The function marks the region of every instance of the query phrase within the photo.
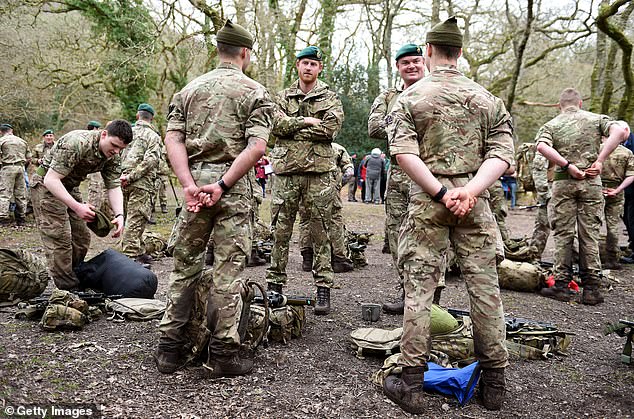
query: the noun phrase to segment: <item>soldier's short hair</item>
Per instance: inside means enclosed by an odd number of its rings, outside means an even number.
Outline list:
[[[12,128],[9,126],[5,124],[1,124],[3,125],[0,125],[0,133],[5,134],[9,132]]]
[[[153,120],[153,116],[150,112],[143,110],[139,110],[138,112],[139,118],[145,121],[151,121]]]
[[[461,48],[452,46],[432,44],[434,48],[434,51],[442,57],[448,59],[455,59],[457,60],[460,56]]]
[[[218,53],[224,56],[231,57],[238,57],[240,54],[243,47],[225,44],[220,42],[217,42],[217,47]]]
[[[578,105],[582,98],[580,93],[576,89],[572,88],[566,88],[560,93],[559,103],[561,107],[573,105]]]
[[[127,121],[119,119],[115,119],[108,123],[105,128],[109,136],[115,136],[119,138],[123,143],[128,144],[132,141],[133,135],[130,123]]]

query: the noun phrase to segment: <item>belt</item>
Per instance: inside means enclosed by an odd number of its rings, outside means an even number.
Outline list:
[[[618,185],[621,183],[617,181],[603,180],[602,178],[602,182],[603,186],[610,188],[614,188],[619,186]]]
[[[24,162],[16,162],[14,163],[1,163],[0,166],[24,166]]]
[[[555,172],[553,176],[553,181],[566,180],[568,180],[575,179],[571,177],[569,173],[565,172]]]
[[[190,164],[190,169],[208,169],[225,168],[230,167],[233,162],[220,162],[216,163],[212,162],[195,162]]]

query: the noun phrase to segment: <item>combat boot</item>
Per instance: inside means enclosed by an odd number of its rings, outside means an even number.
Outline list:
[[[262,258],[258,253],[257,249],[254,246],[252,249],[251,255],[249,258],[246,266],[248,267],[252,267],[264,265],[266,264],[266,259]]]
[[[500,410],[502,406],[505,396],[505,368],[496,368],[494,369],[483,369],[480,381],[480,390],[481,400],[484,407],[489,410]]]
[[[181,367],[180,355],[179,351],[171,350],[167,350],[163,349],[159,346],[156,351],[154,355],[154,359],[157,366],[158,371],[165,374],[170,374],[174,373],[177,369]]]
[[[16,215],[15,217],[15,221],[17,226],[24,226],[26,225],[26,221],[24,217]]]
[[[212,251],[207,251],[205,255],[205,265],[209,266],[213,266],[214,262],[214,255]]]
[[[581,300],[583,304],[592,306],[600,304],[604,302],[604,298],[601,293],[598,287],[587,287],[587,286],[583,288],[582,296]]]
[[[230,356],[217,356],[213,357],[213,361],[209,361],[203,365],[204,369],[204,375],[208,378],[231,377],[245,375],[252,371],[254,364],[253,360],[248,358],[241,358],[237,353]]]
[[[335,273],[340,273],[349,272],[353,270],[354,268],[353,264],[348,260],[344,258],[336,257],[336,256],[332,258],[332,268]]]
[[[391,303],[384,303],[382,306],[383,311],[387,314],[400,314],[400,315],[404,314],[404,291],[401,287],[402,290],[400,295],[395,302]]]
[[[168,209],[166,204],[161,204],[161,211],[163,214],[167,214],[168,213]]]
[[[330,288],[317,286],[317,300],[314,311],[315,315],[325,315],[329,314],[331,310],[330,301]]]
[[[302,259],[303,257],[302,266],[302,271],[306,272],[310,272],[312,271],[313,263],[313,250],[312,248],[308,248],[301,251]]]
[[[568,302],[576,300],[577,293],[569,289],[566,283],[562,281],[557,281],[553,287],[547,288],[542,288],[539,293],[543,296],[554,299],[560,301]]]
[[[401,407],[404,411],[415,414],[420,414],[427,410],[428,406],[425,402],[425,396],[423,390],[423,380],[425,367],[403,367],[401,376],[390,375],[385,380],[383,386],[384,394],[392,401]]]
[[[440,305],[440,301],[442,292],[443,291],[443,287],[437,287],[435,290],[432,303],[438,305]]]
[[[282,291],[283,285],[278,283],[267,282],[267,290],[276,292],[280,294],[282,294]]]
[[[384,241],[384,243],[382,249],[382,253],[385,254],[389,254],[391,253],[389,243],[387,237],[386,237]]]

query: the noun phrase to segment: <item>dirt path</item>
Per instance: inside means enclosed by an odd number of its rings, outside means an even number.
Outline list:
[[[348,341],[348,334],[354,329],[368,326],[361,318],[360,303],[381,302],[394,296],[397,279],[390,255],[381,254],[384,214],[382,206],[346,203],[344,215],[350,229],[375,233],[367,252],[369,267],[336,277],[339,289],[333,291],[334,313],[324,317],[316,317],[309,311],[304,336],[285,345],[274,343],[257,351],[255,372],[247,377],[213,380],[202,379],[200,368],[188,368],[173,375],[163,375],[157,372],[151,357],[158,339],[157,321],[142,323],[114,323],[103,318],[76,332],[44,333],[36,323],[13,320],[13,308],[0,311],[0,399],[4,405],[32,404],[95,403],[105,406],[104,417],[400,417],[409,416],[387,399],[367,378],[381,365],[382,359],[356,359]],[[621,318],[634,318],[634,268],[627,267],[617,273],[618,280],[606,294],[606,303],[596,307],[562,303],[543,298],[536,294],[502,291],[506,314],[556,323],[565,330],[575,332],[569,356],[540,361],[513,359],[508,371],[508,399],[501,413],[490,413],[474,401],[462,408],[452,399],[430,395],[428,417],[631,417],[634,413],[634,368],[620,363],[620,354],[625,340],[615,335],[602,336],[603,325]],[[300,271],[300,257],[295,235],[290,257],[288,293],[311,294],[315,292],[310,274]],[[32,227],[22,229],[0,228],[0,247],[25,247],[41,253],[37,231]],[[445,306],[468,309],[466,289],[460,279],[449,278],[442,302]],[[510,214],[507,224],[515,237],[530,233],[535,213],[517,211]],[[159,290],[155,298],[165,299],[172,259],[166,258],[155,263],[152,269],[159,277]],[[402,317],[382,315],[375,327],[392,328],[401,326]],[[265,267],[246,268],[244,277],[264,283]],[[161,216],[152,230],[167,234],[171,227],[171,214]],[[109,239],[94,241],[91,255],[116,244]],[[553,255],[550,241],[545,257]],[[262,210],[265,218],[268,198]]]

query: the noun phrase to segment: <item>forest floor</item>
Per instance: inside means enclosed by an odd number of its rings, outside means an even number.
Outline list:
[[[349,229],[374,233],[366,254],[369,266],[349,273],[336,275],[337,288],[332,293],[333,312],[318,318],[308,309],[304,336],[285,345],[274,343],[257,351],[253,374],[231,379],[203,379],[201,367],[188,367],[168,376],[158,372],[152,358],[159,336],[158,321],[115,323],[102,318],[75,332],[44,332],[36,322],[14,320],[15,308],[3,308],[0,315],[0,416],[9,416],[8,407],[92,404],[103,406],[103,417],[160,418],[279,417],[409,417],[386,397],[368,378],[383,364],[380,358],[357,359],[349,341],[350,331],[369,325],[361,318],[360,303],[389,301],[396,295],[397,277],[390,254],[381,254],[383,241],[384,207],[344,202],[344,218]],[[427,417],[474,418],[507,417],[565,417],[620,418],[634,416],[634,367],[622,364],[620,357],[625,339],[614,335],[603,336],[604,325],[622,318],[634,319],[634,267],[623,265],[625,269],[611,273],[618,278],[605,293],[606,303],[594,307],[546,299],[536,294],[502,290],[505,314],[553,323],[574,334],[568,356],[536,361],[513,358],[507,370],[507,400],[501,412],[488,412],[474,399],[462,408],[454,399],[430,394]],[[310,273],[303,272],[295,233],[288,264],[289,282],[284,291],[295,294],[313,295],[315,290]],[[43,254],[37,230],[32,223],[24,228],[0,227],[0,247],[26,248]],[[468,310],[468,296],[462,279],[449,277],[441,302],[443,306]],[[536,212],[511,209],[507,224],[514,238],[530,234]],[[155,261],[152,268],[160,281],[156,298],[165,300],[169,276],[173,263],[170,257]],[[174,221],[174,204],[167,215],[157,214],[157,225],[148,228],[167,236]],[[371,326],[390,329],[402,326],[402,316],[382,314],[380,320]],[[94,238],[89,257],[109,247],[117,247],[116,240]],[[264,284],[265,266],[245,269],[244,277]],[[550,238],[544,260],[552,260],[553,243]],[[267,197],[262,208],[263,219],[267,222],[269,201]]]

